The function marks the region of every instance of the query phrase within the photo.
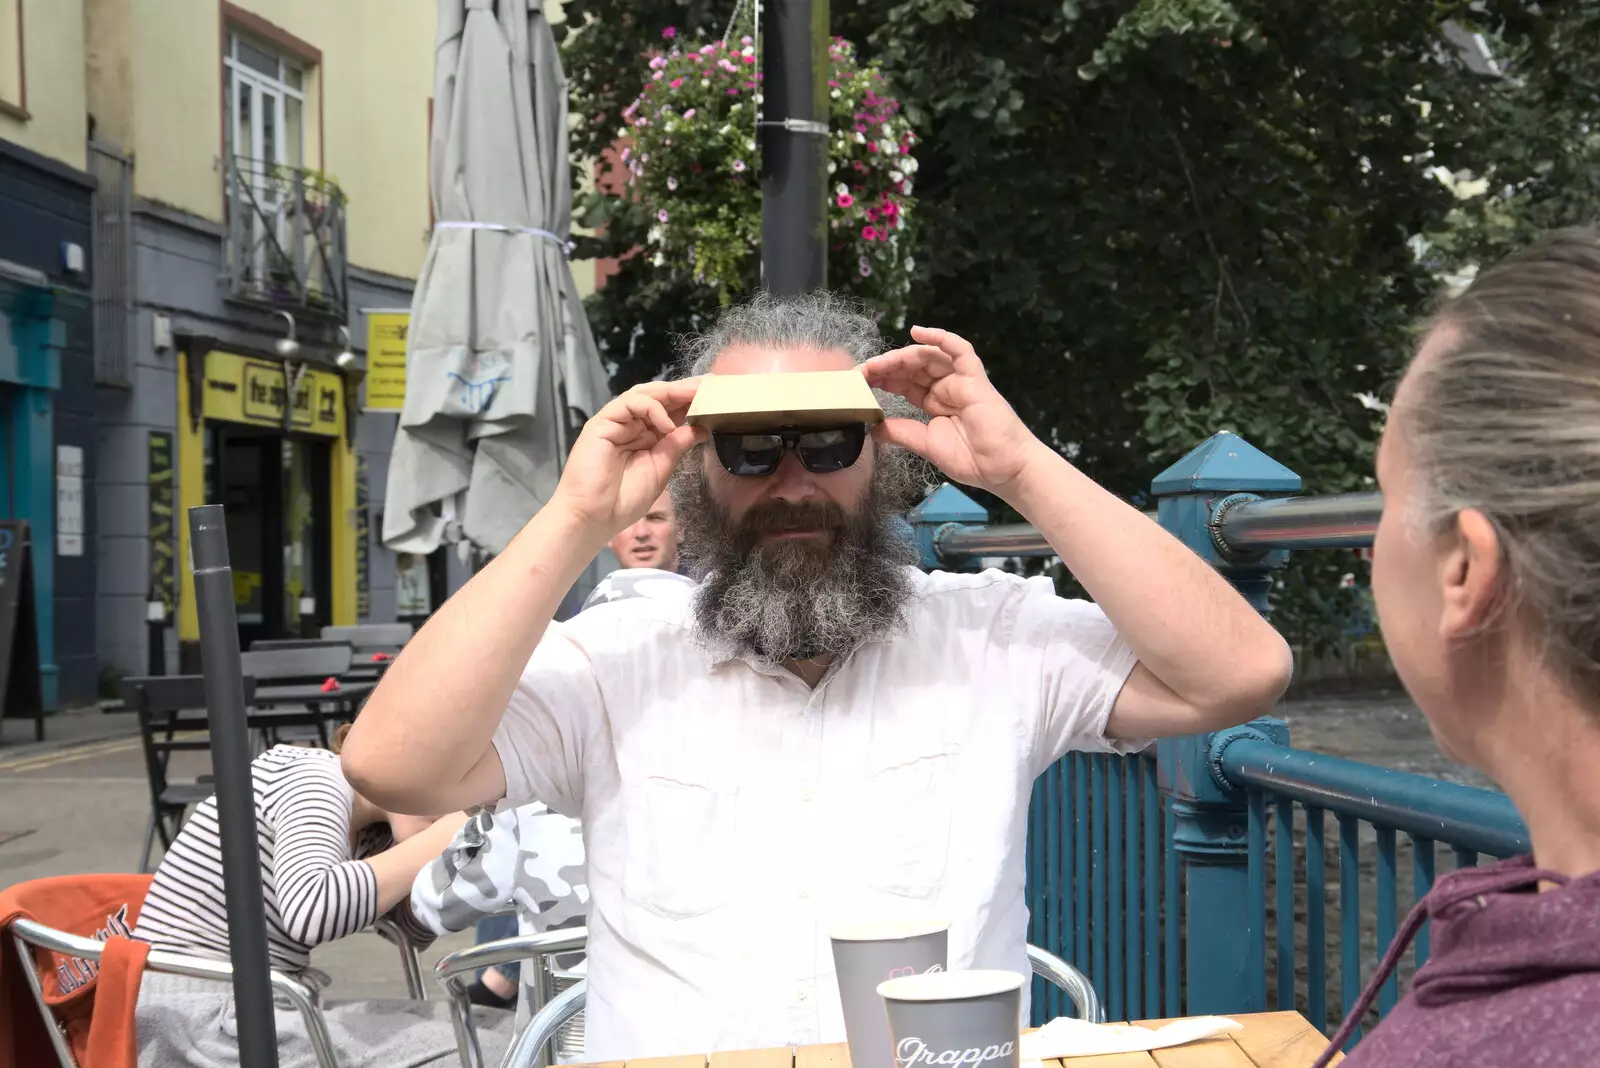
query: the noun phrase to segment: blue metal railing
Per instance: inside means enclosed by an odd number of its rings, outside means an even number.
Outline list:
[[[1083,971],[1102,995],[1110,1019],[1153,1018],[1175,1014],[1180,1000],[1180,960],[1179,911],[1165,906],[1176,899],[1179,873],[1153,753],[1131,756],[1073,753],[1049,768],[1035,783],[1029,823],[1028,880],[1031,911],[1029,941],[1059,955]],[[1040,981],[1033,991],[1034,1016],[1039,1022],[1071,1010],[1060,991]]]
[[[1352,1003],[1398,928],[1404,858],[1410,860],[1409,900],[1419,900],[1434,884],[1438,846],[1447,847],[1457,867],[1527,851],[1526,831],[1507,798],[1500,794],[1294,749],[1282,721],[1262,720],[1220,734],[1169,740],[1137,757],[1069,754],[1036,782],[1029,817],[1027,870],[1030,940],[1080,967],[1100,991],[1111,1019],[1155,1018],[1197,1013],[1298,1009],[1329,1032]],[[1299,478],[1234,435],[1216,434],[1154,480],[1155,519],[1233,582],[1263,612],[1272,570],[1285,562],[1288,550],[1370,547],[1383,507],[1377,493],[1298,498]],[[984,510],[947,485],[931,495],[908,517],[926,566],[971,566],[985,556],[1053,556],[1048,540],[1027,525],[988,526]],[[1051,987],[1034,985],[1034,1022],[1065,1012],[1065,1001]],[[1328,959],[1330,865],[1337,890],[1336,969]],[[1375,1009],[1380,1016],[1395,1004],[1404,976],[1386,982]],[[1427,960],[1429,939],[1424,927],[1407,970]],[[1327,840],[1331,815],[1339,849],[1331,866]],[[1364,886],[1372,887],[1372,922],[1363,913]],[[1329,1003],[1337,970],[1337,1006]]]
[[[1223,777],[1248,793],[1248,864],[1251,899],[1262,921],[1250,929],[1250,959],[1262,966],[1251,973],[1254,1001],[1267,1003],[1266,888],[1270,863],[1274,883],[1275,941],[1270,958],[1276,973],[1274,1008],[1293,1010],[1296,1006],[1296,812],[1303,827],[1305,874],[1307,1017],[1329,1030],[1359,999],[1365,971],[1361,900],[1364,829],[1371,829],[1375,906],[1375,962],[1394,940],[1398,925],[1399,835],[1403,835],[1412,860],[1412,900],[1419,900],[1434,884],[1436,847],[1451,847],[1458,867],[1476,864],[1480,854],[1504,858],[1529,851],[1527,831],[1508,798],[1499,793],[1300,750],[1240,735],[1222,735],[1213,743],[1213,756]],[[1333,815],[1338,833],[1339,1014],[1329,1016],[1329,970],[1326,966],[1325,815]],[[1392,1008],[1398,997],[1398,977],[1391,977],[1379,994],[1378,1016]],[[1414,967],[1426,961],[1428,948],[1425,928],[1413,955]],[[1268,845],[1269,809],[1273,836]]]

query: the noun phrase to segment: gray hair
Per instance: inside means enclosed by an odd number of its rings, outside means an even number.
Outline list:
[[[1500,592],[1502,609],[1514,611],[1539,633],[1549,665],[1581,694],[1600,695],[1600,231],[1574,227],[1553,233],[1480,274],[1466,291],[1442,308],[1433,326],[1455,333],[1447,352],[1412,366],[1402,429],[1416,467],[1419,490],[1415,519],[1431,531],[1443,530],[1464,509],[1480,510],[1496,529],[1508,578]]]

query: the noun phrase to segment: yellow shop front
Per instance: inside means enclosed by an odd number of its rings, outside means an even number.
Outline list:
[[[323,625],[356,623],[356,462],[347,392],[354,388],[335,368],[247,355],[193,343],[180,351],[178,434],[180,533],[179,638],[186,670],[196,656],[199,631],[188,555],[188,508],[206,503],[224,505],[241,648],[261,639],[316,637]]]

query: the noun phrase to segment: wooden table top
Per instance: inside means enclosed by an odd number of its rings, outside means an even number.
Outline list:
[[[1231,1014],[1244,1028],[1218,1037],[1156,1051],[1043,1061],[1043,1068],[1309,1068],[1328,1042],[1305,1018],[1292,1011],[1253,1014]],[[792,1048],[783,1048],[613,1062],[584,1066],[588,1068],[851,1068],[846,1045],[842,1044]],[[1157,1027],[1171,1020],[1141,1021],[1144,1026]]]

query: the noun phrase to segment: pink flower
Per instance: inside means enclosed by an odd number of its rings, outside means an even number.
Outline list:
[[[868,151],[872,153],[877,153],[878,149],[877,143],[869,141],[867,145]]]
[[[867,128],[863,123],[855,123],[854,128],[855,132],[861,133],[865,133]]]
[[[740,90],[736,87],[731,87],[726,90],[726,95],[737,95]]]
[[[754,56],[746,55],[742,57],[744,63],[753,65],[756,61]]]
[[[865,164],[861,161],[853,161],[853,166],[856,171],[861,173],[865,173],[867,169]]]
[[[840,208],[850,208],[855,202],[853,197],[847,193],[840,193],[837,197],[837,203]]]
[[[866,216],[869,221],[877,222],[879,216],[879,209],[870,207],[866,209]]]
[[[657,216],[659,222],[664,223],[668,222],[669,218],[669,213],[664,209],[658,211]]]
[[[668,26],[662,30],[662,37],[666,39],[672,39],[676,37],[677,32],[674,26]]]
[[[867,241],[872,241],[878,239],[878,232],[876,228],[870,225],[864,227],[861,232],[862,238]],[[666,213],[662,211],[662,216]]]
[[[718,47],[718,43],[710,43],[700,48],[698,55],[709,55],[714,53]]]
[[[740,159],[736,159],[732,161],[732,168],[736,173],[743,172],[746,168],[746,164]]]
[[[683,78],[676,78],[669,83],[670,88],[675,89],[681,88],[684,83]]]
[[[688,120],[693,119],[696,113],[696,108],[688,108],[683,114],[683,119]]]
[[[656,70],[652,76],[652,80],[657,81],[663,80],[664,72],[660,70]]]
[[[893,201],[886,198],[881,208],[882,212],[886,217],[891,218],[897,217],[899,213],[898,205]]]

